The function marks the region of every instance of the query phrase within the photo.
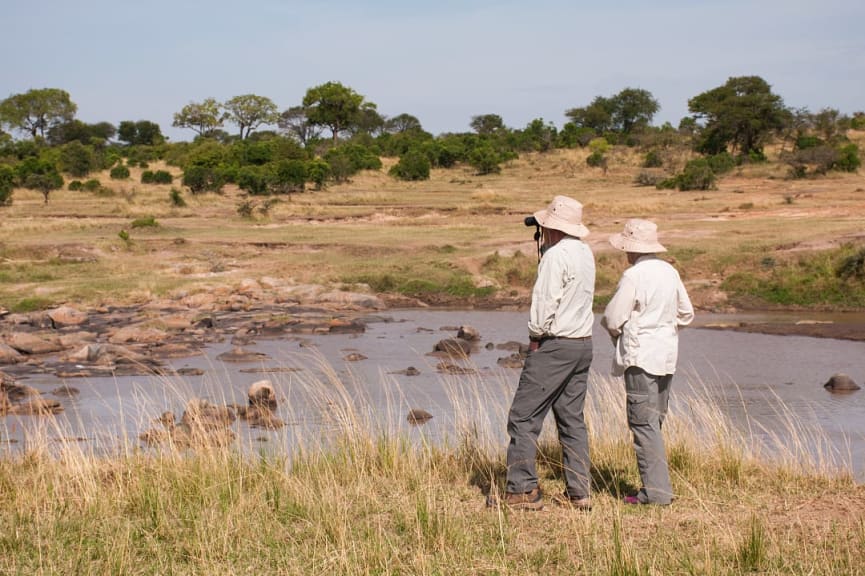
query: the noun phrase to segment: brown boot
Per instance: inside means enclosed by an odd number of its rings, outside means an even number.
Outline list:
[[[560,506],[577,510],[586,511],[590,511],[592,506],[591,497],[571,497],[566,492],[554,497],[553,500]]]
[[[531,491],[526,493],[514,493],[510,492],[506,493],[502,503],[508,507],[515,510],[542,510],[544,506],[542,492],[538,486]]]

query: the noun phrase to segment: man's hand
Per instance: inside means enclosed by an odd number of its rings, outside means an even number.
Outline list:
[[[529,351],[532,352],[538,350],[540,346],[540,342],[535,340],[530,340],[529,347]]]

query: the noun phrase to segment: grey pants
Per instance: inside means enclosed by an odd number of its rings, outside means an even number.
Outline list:
[[[507,427],[510,438],[507,454],[507,491],[519,493],[529,492],[538,486],[536,466],[537,444],[544,420],[551,408],[553,412],[563,453],[563,464],[568,495],[573,498],[581,498],[590,496],[589,447],[583,411],[587,387],[588,374],[592,359],[592,343],[590,339],[553,339],[544,341],[538,349],[528,354],[509,413]]]
[[[656,376],[636,367],[629,367],[624,374],[627,399],[627,415],[629,427],[633,435],[634,445],[642,487],[637,496],[641,503],[670,504],[673,495],[661,426],[667,414],[672,375]]]

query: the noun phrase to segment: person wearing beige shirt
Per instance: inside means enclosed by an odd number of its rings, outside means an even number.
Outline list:
[[[530,342],[529,350],[509,412],[507,428],[510,438],[507,454],[506,492],[502,503],[516,509],[543,509],[543,498],[536,470],[537,441],[546,415],[552,410],[563,452],[562,461],[566,487],[565,493],[555,499],[562,505],[583,510],[591,508],[588,437],[583,412],[592,353],[593,300],[595,277],[595,264],[592,252],[582,240],[590,232],[582,223],[582,204],[567,196],[556,196],[547,209],[535,213],[534,218],[543,231],[544,247],[533,289],[528,329]],[[487,504],[498,504],[498,499],[491,495]]]
[[[667,250],[658,242],[656,225],[648,220],[633,219],[626,221],[623,233],[611,236],[610,244],[626,253],[630,267],[624,273],[613,297],[606,307],[601,322],[614,340],[615,350],[613,374],[623,375],[626,387],[628,424],[633,436],[635,450],[642,486],[637,494],[625,497],[625,503],[670,505],[673,496],[661,427],[667,412],[671,384],[678,360],[678,330],[693,321],[694,311],[686,290],[676,269],[656,255]]]

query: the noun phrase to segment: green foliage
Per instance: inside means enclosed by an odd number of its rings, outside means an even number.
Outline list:
[[[776,259],[772,267],[756,266],[750,269],[743,267],[726,277],[720,288],[727,292],[734,303],[757,305],[771,304],[785,306],[832,306],[846,308],[860,308],[865,306],[865,282],[862,278],[865,255],[862,246],[846,245],[838,249],[800,256],[786,260]]]
[[[723,152],[709,156],[706,159],[710,168],[715,175],[721,175],[727,173],[737,166],[738,162],[732,155],[725,151]]]
[[[370,149],[356,144],[344,144],[329,149],[323,157],[330,167],[331,176],[338,182],[344,182],[351,176],[359,171],[368,169],[375,170],[381,169],[382,165],[380,158]]]
[[[213,135],[216,130],[222,128],[224,120],[226,119],[221,106],[214,98],[207,98],[202,103],[191,102],[182,108],[180,112],[174,114],[172,126],[191,129],[197,133],[200,137],[208,137]]]
[[[483,273],[496,279],[502,285],[514,287],[531,288],[535,281],[537,270],[537,258],[525,256],[521,251],[516,251],[511,257],[502,256],[497,252],[487,257],[480,267]]]
[[[225,179],[221,172],[216,167],[194,164],[186,167],[182,179],[182,184],[190,189],[192,194],[196,194],[204,192],[220,192],[225,182]]]
[[[593,151],[586,159],[587,166],[594,167],[606,168],[607,164],[607,160],[603,153],[599,151]]]
[[[856,172],[861,165],[861,160],[859,154],[859,150],[856,144],[852,143],[842,146],[838,150],[838,158],[834,163],[832,168],[839,171],[850,172]]]
[[[269,167],[265,166],[248,165],[242,167],[238,170],[236,182],[241,189],[253,195],[263,195],[269,193],[269,184],[270,180]]]
[[[808,149],[815,148],[824,144],[823,140],[818,137],[814,135],[801,135],[796,138],[795,145],[795,149],[800,150],[804,150]]]
[[[119,180],[128,179],[130,176],[130,171],[128,167],[124,165],[119,165],[114,167],[110,170],[109,175],[111,179]]]
[[[306,167],[307,176],[308,180],[314,183],[316,190],[321,190],[324,186],[325,183],[330,176],[330,165],[324,160],[316,158],[307,162]]]
[[[485,114],[471,117],[470,127],[479,135],[491,135],[506,130],[502,117],[496,114]]]
[[[333,144],[337,143],[340,132],[347,130],[358,123],[365,97],[338,82],[328,82],[308,89],[303,99],[302,103],[306,110],[307,119],[312,125],[325,126],[331,129]],[[371,108],[375,108],[374,103]]]
[[[579,126],[573,122],[567,122],[557,136],[557,146],[568,148],[583,147],[587,146],[596,135],[595,130],[589,127]]]
[[[168,172],[164,170],[152,171],[146,170],[142,172],[141,181],[142,184],[171,184],[173,181],[173,176]]]
[[[82,189],[88,192],[97,192],[101,188],[101,184],[99,180],[95,179],[89,179],[82,184]]]
[[[85,146],[78,141],[73,141],[60,147],[60,153],[59,162],[60,170],[69,174],[74,177],[83,177],[89,174],[93,170],[95,163],[94,155],[92,150],[89,146]]]
[[[47,134],[54,126],[72,121],[78,106],[71,101],[68,93],[63,90],[51,88],[32,89],[22,94],[13,94],[4,100],[0,101],[0,124],[5,124],[16,130],[29,133],[34,140],[39,136],[44,139]]]
[[[84,187],[83,183],[79,180],[72,180],[68,185],[68,190],[73,191],[81,191],[85,188]]]
[[[469,153],[468,158],[468,162],[472,167],[476,169],[478,175],[484,175],[500,173],[501,169],[500,164],[503,160],[501,154],[488,143],[482,143],[472,149]]]
[[[179,189],[172,187],[169,196],[170,201],[173,206],[178,207],[184,207],[188,205],[183,197],[182,193]]]
[[[271,185],[274,191],[278,193],[289,193],[304,190],[306,181],[308,176],[307,169],[307,162],[297,159],[291,160],[282,160],[276,163],[273,169],[271,177]]]
[[[431,164],[429,159],[424,153],[417,149],[411,149],[401,156],[398,163],[390,169],[389,174],[397,179],[411,181],[425,180],[429,179],[430,175]]]
[[[645,156],[642,166],[645,168],[655,168],[663,166],[663,161],[661,155],[659,151],[654,149],[648,151]]]
[[[20,185],[25,188],[39,191],[43,194],[45,203],[47,203],[51,191],[61,188],[64,182],[54,163],[47,159],[31,157],[19,163],[17,167],[17,178]]]
[[[648,91],[642,89],[626,88],[612,97],[597,96],[587,107],[569,109],[565,114],[577,128],[588,128],[598,135],[608,132],[623,134],[629,134],[649,126],[654,115],[660,109],[660,105]]]
[[[123,243],[125,244],[127,248],[131,246],[132,242],[131,237],[127,230],[122,229],[118,232],[118,236]]]
[[[747,156],[753,151],[762,152],[763,145],[770,135],[783,129],[790,119],[790,113],[784,106],[781,97],[772,93],[771,88],[762,78],[755,76],[730,78],[726,84],[703,93],[689,100],[689,111],[706,123],[699,133],[696,145],[697,150],[706,154],[713,155],[727,150],[728,146],[735,152]]]
[[[242,140],[248,138],[253,130],[257,129],[260,125],[276,124],[279,118],[278,108],[274,102],[266,97],[253,94],[247,94],[231,98],[223,104],[225,111],[225,118],[239,127],[239,135]]]
[[[145,120],[133,121],[128,120],[120,122],[117,132],[117,136],[119,140],[130,145],[142,145],[147,146],[164,144],[165,139],[158,124]]]
[[[698,158],[688,162],[682,172],[675,176],[659,182],[656,186],[659,189],[677,189],[681,191],[694,190],[707,190],[714,189],[716,178],[708,158]]]
[[[131,226],[133,229],[137,228],[160,227],[154,216],[147,216],[145,217],[137,218],[131,222]]]
[[[0,206],[6,206],[12,204],[12,197],[15,181],[15,170],[10,166],[6,164],[0,164]]]
[[[851,121],[850,127],[855,130],[865,130],[865,112],[855,112]]]

